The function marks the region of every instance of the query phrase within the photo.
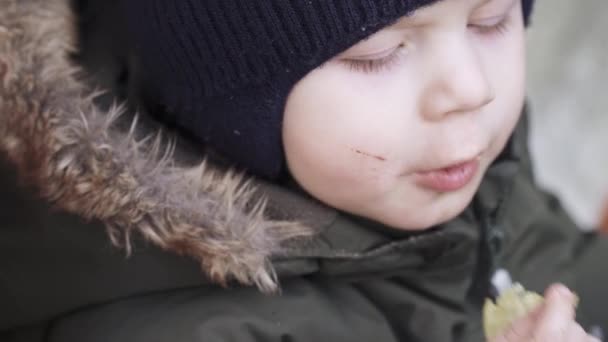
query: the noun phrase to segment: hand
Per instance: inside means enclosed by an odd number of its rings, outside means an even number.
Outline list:
[[[491,341],[493,342],[600,342],[598,339],[587,334],[584,330],[575,320],[575,296],[569,289],[562,285],[552,285],[545,293],[545,300],[544,304],[521,319],[513,323],[513,325],[502,334]]]

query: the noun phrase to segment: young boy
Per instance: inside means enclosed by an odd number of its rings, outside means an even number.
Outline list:
[[[563,212],[557,200],[535,187],[526,145],[527,129],[524,111],[524,35],[532,0],[422,0],[198,1],[132,0],[118,5],[120,16],[128,17],[125,34],[130,47],[128,68],[115,73],[128,84],[130,103],[142,113],[132,126],[116,116],[118,109],[100,112],[67,57],[73,37],[72,17],[64,0],[0,0],[0,150],[7,161],[3,178],[3,226],[0,235],[0,339],[8,341],[483,341],[481,305],[497,293],[491,278],[500,269],[531,290],[546,291],[546,303],[512,325],[494,341],[596,341],[584,329],[608,327],[603,300],[606,277],[597,267],[608,254],[608,243],[597,235],[581,233]],[[176,143],[146,137],[157,129],[156,121],[177,131]],[[109,248],[100,226],[104,225],[114,243],[128,248],[128,260]],[[575,296],[566,286],[551,283],[565,283],[580,296],[579,316],[575,318]],[[248,187],[232,169],[247,173]]]

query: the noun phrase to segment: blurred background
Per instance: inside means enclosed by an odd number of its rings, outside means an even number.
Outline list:
[[[531,146],[538,182],[558,195],[566,208],[583,228],[590,229],[599,225],[608,206],[608,95],[606,91],[608,87],[608,0],[536,0],[537,4],[528,38],[529,69],[528,94],[531,106]]]

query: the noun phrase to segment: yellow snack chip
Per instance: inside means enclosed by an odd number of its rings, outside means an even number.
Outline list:
[[[513,322],[529,313],[542,304],[544,300],[542,296],[534,292],[526,291],[521,284],[516,283],[510,288],[503,292],[499,297],[495,304],[491,299],[486,299],[483,309],[483,319],[486,338],[490,340],[494,338],[510,326]]]

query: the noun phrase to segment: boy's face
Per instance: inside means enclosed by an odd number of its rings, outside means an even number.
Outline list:
[[[310,73],[295,86],[288,98],[284,119],[283,136],[286,156],[290,172],[303,188],[318,199],[336,208],[377,221],[396,228],[416,230],[425,229],[449,220],[460,214],[471,201],[488,167],[504,147],[519,117],[524,101],[525,74],[524,29],[520,0],[443,0],[423,9],[359,43]]]

